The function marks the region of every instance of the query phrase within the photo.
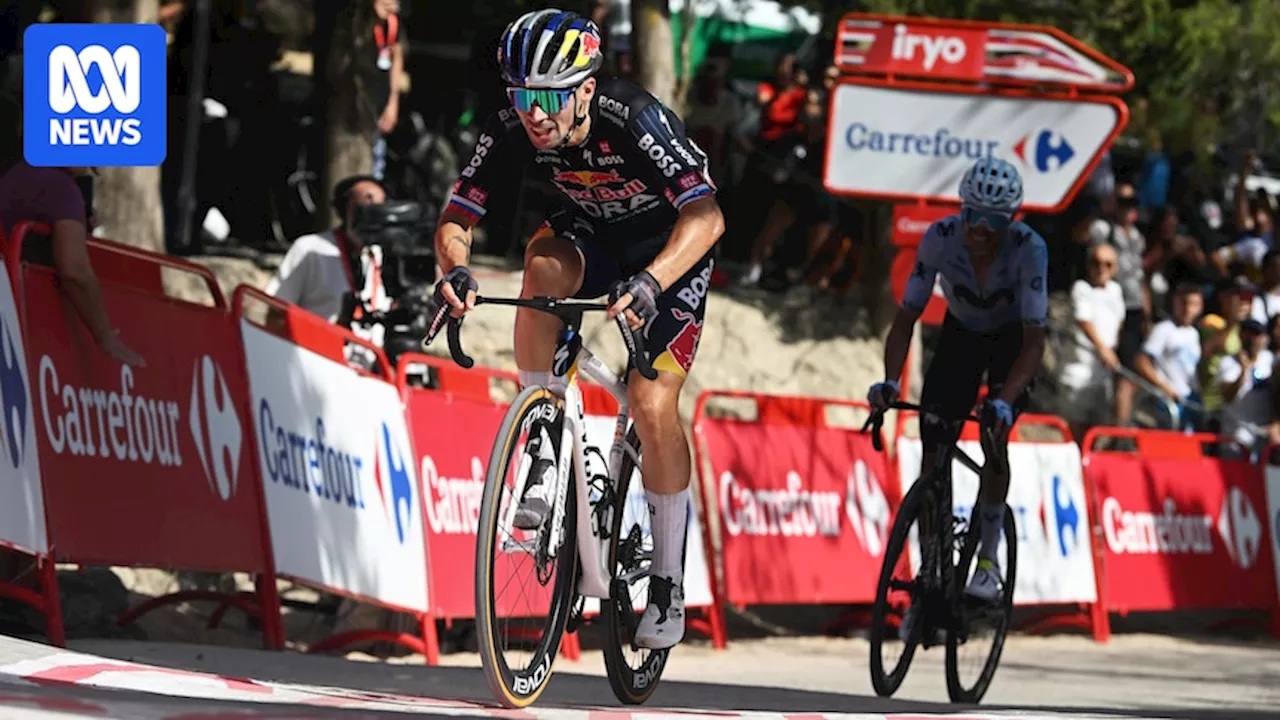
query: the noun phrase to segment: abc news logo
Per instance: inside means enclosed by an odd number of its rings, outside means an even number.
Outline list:
[[[37,166],[153,166],[162,163],[166,153],[166,36],[162,27],[152,24],[36,24],[29,26],[24,35],[24,153],[28,162]]]
[[[77,52],[67,45],[59,45],[49,53],[48,103],[53,112],[65,116],[77,110],[92,115],[100,115],[110,108],[123,116],[136,112],[141,104],[141,57],[137,47],[124,45],[111,52],[101,45],[91,45]],[[84,117],[68,118],[50,119],[49,142],[54,145],[137,145],[142,139],[140,119],[130,117]],[[101,86],[96,93],[90,90],[86,72],[95,67],[101,75]]]

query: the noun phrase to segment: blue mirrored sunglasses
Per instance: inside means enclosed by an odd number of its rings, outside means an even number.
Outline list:
[[[974,226],[985,223],[991,230],[999,232],[1008,228],[1012,221],[1011,216],[1003,212],[973,208],[964,208],[962,218],[967,225]]]
[[[553,115],[559,112],[561,108],[568,104],[570,97],[574,94],[574,89],[542,89],[520,88],[507,88],[507,93],[510,101],[514,108],[521,112],[530,112],[535,104],[541,107],[543,111],[549,115]]]

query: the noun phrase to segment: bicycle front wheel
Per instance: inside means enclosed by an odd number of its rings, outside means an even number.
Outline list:
[[[931,547],[937,494],[930,479],[922,476],[907,494],[898,510],[885,552],[869,629],[871,683],[879,696],[888,697],[894,694],[905,678],[922,635],[926,595],[937,573],[931,569],[935,563],[915,574],[907,552],[911,539],[922,549]],[[886,662],[883,653],[896,648],[900,651],[896,661]],[[911,614],[911,623],[906,634],[900,631],[907,622]]]
[[[979,703],[987,691],[996,671],[1011,622],[1017,570],[1017,533],[1013,510],[1006,505],[1003,524],[1005,555],[1000,564],[1005,577],[1000,596],[991,602],[981,602],[964,595],[964,587],[975,566],[974,560],[979,543],[980,525],[976,504],[954,574],[956,585],[955,591],[959,594],[957,617],[947,632],[945,667],[948,692],[951,702],[973,704]],[[989,637],[992,645],[972,684],[967,686],[961,675],[960,649]]]
[[[476,553],[475,592],[477,615],[477,639],[486,679],[497,700],[511,709],[525,707],[535,702],[547,685],[573,603],[577,571],[576,506],[571,468],[564,518],[563,539],[558,548],[548,547],[549,531],[554,515],[544,521],[538,530],[521,530],[510,525],[508,507],[520,499],[514,496],[519,472],[529,473],[530,459],[526,447],[532,439],[543,442],[543,427],[557,457],[570,449],[560,447],[564,402],[544,387],[530,387],[521,392],[511,405],[499,429],[489,462],[480,510]]]

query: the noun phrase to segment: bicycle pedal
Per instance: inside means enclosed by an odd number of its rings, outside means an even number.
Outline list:
[[[578,595],[566,624],[566,632],[570,633],[574,632],[589,622],[584,616],[585,604],[586,597],[583,595]]]

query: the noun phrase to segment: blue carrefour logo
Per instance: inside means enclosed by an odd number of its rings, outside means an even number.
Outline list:
[[[412,525],[413,509],[413,485],[403,456],[393,442],[388,425],[383,421],[382,426],[383,441],[387,460],[387,469],[392,499],[392,513],[394,514],[399,542],[403,544],[406,539],[406,534]]]
[[[276,424],[276,416],[265,397],[260,403],[258,424],[263,461],[271,481],[352,508],[365,508],[361,479],[361,469],[367,465],[365,459],[342,448],[337,441],[327,438],[324,419],[316,417],[310,427],[291,429]]]
[[[1081,518],[1069,488],[1058,475],[1054,475],[1052,492],[1060,553],[1066,558],[1077,544],[1080,530],[1079,526]],[[1071,541],[1069,545],[1067,538],[1068,528],[1071,534]]]
[[[1049,172],[1065,166],[1075,155],[1075,150],[1062,134],[1051,130],[1046,129],[1029,133],[1015,143],[1013,150],[1015,154],[1024,164],[1041,172]]]
[[[14,344],[13,330],[4,320],[0,318],[0,406],[3,410],[4,439],[9,458],[15,469],[22,464],[26,438],[28,394],[26,382],[22,373],[21,362]]]

